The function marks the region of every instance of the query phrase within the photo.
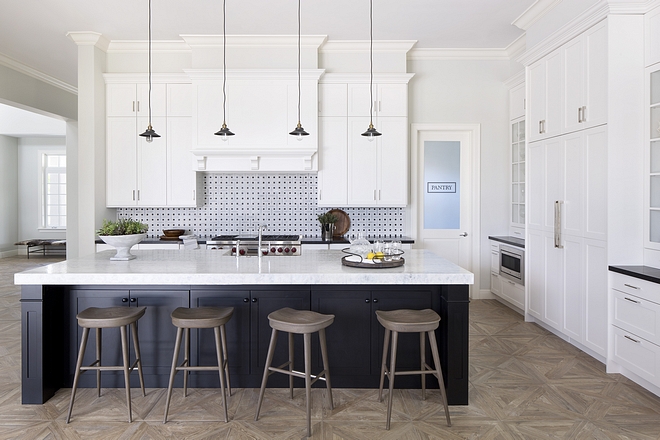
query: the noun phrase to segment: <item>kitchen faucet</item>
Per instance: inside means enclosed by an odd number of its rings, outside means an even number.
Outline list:
[[[262,232],[267,229],[267,225],[259,225],[261,226],[257,226],[258,234],[258,254],[260,258],[262,255]]]

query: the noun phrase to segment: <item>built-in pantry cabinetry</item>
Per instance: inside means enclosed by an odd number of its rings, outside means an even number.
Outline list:
[[[526,280],[527,298],[526,317],[541,323],[579,347],[602,360],[608,356],[608,294],[607,273],[609,240],[614,236],[615,250],[626,245],[616,237],[625,232],[619,219],[610,224],[616,211],[610,208],[626,201],[621,191],[610,184],[610,173],[626,181],[630,176],[622,168],[635,144],[630,128],[640,124],[638,88],[642,86],[642,79],[638,72],[644,63],[640,48],[643,34],[641,15],[623,15],[585,18],[581,34],[575,26],[565,29],[565,38],[557,35],[550,39],[558,44],[548,43],[526,54],[528,114],[526,165],[527,169]],[[617,108],[608,108],[608,99],[617,99]],[[619,92],[622,87],[632,91],[626,95]]]
[[[367,207],[372,206],[402,207],[408,204],[408,82],[413,75],[405,74],[375,75],[373,90],[373,124],[383,135],[370,141],[361,135],[369,127],[371,106],[368,75],[325,74],[319,86],[319,206]]]
[[[106,74],[106,190],[106,207],[160,207],[169,206],[194,207],[201,198],[198,189],[200,180],[190,165],[192,100],[190,84],[159,82],[152,84],[151,99],[151,119],[154,130],[161,136],[150,143],[138,135],[146,129],[149,122],[148,113],[149,104],[148,85],[134,75]]]

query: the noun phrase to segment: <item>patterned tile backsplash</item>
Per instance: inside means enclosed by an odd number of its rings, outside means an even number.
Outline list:
[[[149,225],[149,238],[159,238],[163,229],[181,228],[202,238],[225,234],[254,234],[256,224],[268,224],[267,234],[301,234],[308,237],[320,237],[320,228],[316,216],[328,210],[317,206],[317,174],[214,174],[208,173],[203,175],[203,206],[196,208],[117,208],[117,218],[131,217]],[[362,232],[366,235],[379,236],[404,235],[405,231],[405,208],[352,208],[336,207],[343,209],[350,217],[351,227],[346,236]]]

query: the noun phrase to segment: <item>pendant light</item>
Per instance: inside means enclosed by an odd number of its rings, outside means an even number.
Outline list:
[[[223,123],[221,129],[214,134],[221,137],[222,141],[227,141],[229,137],[236,135],[226,126],[226,0],[223,0]]]
[[[304,129],[301,124],[300,119],[301,86],[301,25],[300,27],[301,19],[301,2],[302,1],[298,0],[298,122],[296,128],[288,134],[295,136],[298,141],[302,141],[303,137],[310,135]]]
[[[374,138],[382,135],[376,129],[373,125],[373,103],[374,105],[373,96],[373,0],[370,0],[370,123],[368,129],[361,135],[367,137],[369,141],[373,141]]]
[[[146,142],[152,142],[154,137],[155,138],[161,137],[153,129],[151,123],[151,91],[152,87],[151,74],[151,0],[148,1],[149,8],[149,19],[148,30],[149,34],[148,59],[148,78],[149,82],[148,99],[148,111],[149,117],[147,130],[138,136],[146,137]]]

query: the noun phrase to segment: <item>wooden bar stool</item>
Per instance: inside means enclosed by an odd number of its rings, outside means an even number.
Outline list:
[[[263,376],[255,419],[258,420],[268,377],[274,372],[281,373],[289,375],[290,395],[293,399],[293,377],[305,378],[306,398],[307,426],[308,437],[312,435],[311,426],[311,385],[320,379],[326,381],[330,409],[333,409],[332,391],[329,373],[325,328],[332,324],[334,320],[334,315],[326,315],[306,310],[296,310],[289,308],[284,308],[273,312],[268,315],[269,322],[272,329],[271,337]],[[278,367],[271,367],[277,341],[278,331],[288,332],[289,361]],[[311,375],[311,336],[313,332],[318,332],[324,370],[317,375]],[[294,343],[293,334],[303,334],[304,342],[304,351],[305,373],[294,371]],[[285,369],[288,365],[289,369]]]
[[[425,400],[426,374],[434,374],[438,380],[446,416],[447,426],[451,426],[450,417],[437,344],[434,331],[439,327],[440,317],[435,311],[430,309],[418,310],[410,310],[404,309],[390,311],[376,311],[378,321],[382,324],[385,329],[384,342],[379,389],[379,401],[382,401],[382,393],[385,375],[389,380],[389,391],[387,413],[386,429],[390,430],[390,425],[394,379],[396,375],[409,375],[420,374],[422,379],[422,399]],[[395,369],[396,361],[398,336],[399,332],[404,333],[420,332],[421,370],[399,372]],[[425,343],[424,332],[428,335],[433,357],[435,368],[431,368],[425,361]],[[392,349],[389,371],[386,364],[391,333]]]
[[[88,370],[96,370],[98,396],[101,396],[101,371],[123,370],[124,374],[129,423],[132,422],[132,417],[130,387],[130,374],[137,365],[142,393],[146,395],[145,391],[141,360],[136,323],[145,313],[147,307],[117,307],[101,308],[91,307],[84,310],[77,315],[78,324],[83,330],[81,343],[78,357],[69,407],[66,422],[69,423],[76,392],[81,373]],[[109,366],[101,365],[101,345],[102,329],[119,327],[121,338],[123,366]],[[96,360],[88,366],[82,366],[90,328],[96,328]],[[130,324],[136,359],[129,368],[129,358],[127,328]]]
[[[180,307],[171,312],[172,324],[177,327],[176,340],[171,369],[167,394],[163,423],[166,424],[176,371],[184,371],[183,396],[187,396],[188,371],[218,371],[224,409],[224,421],[228,422],[227,400],[225,388],[225,379],[231,396],[231,388],[229,382],[228,358],[225,325],[231,318],[234,311],[233,307],[224,308],[212,307],[184,308]],[[190,366],[190,328],[196,329],[213,328],[214,332],[218,366]],[[181,365],[177,366],[182,337],[185,333],[184,350],[184,360]]]

